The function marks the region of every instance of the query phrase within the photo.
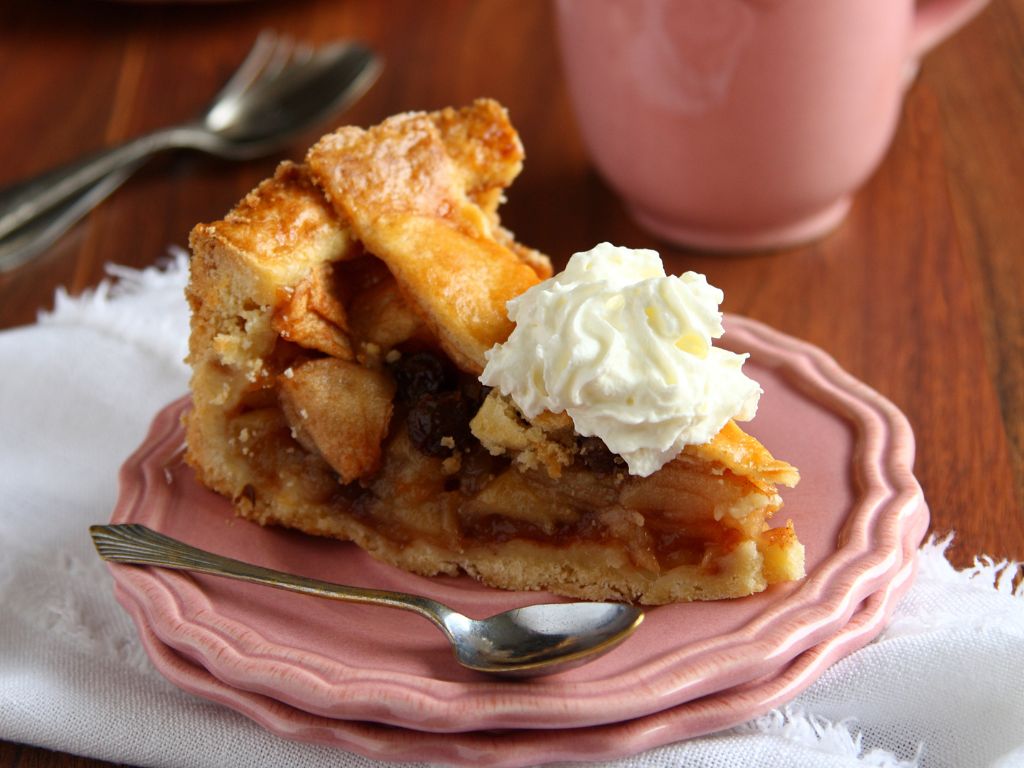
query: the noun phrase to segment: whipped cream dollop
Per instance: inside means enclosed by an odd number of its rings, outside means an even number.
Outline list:
[[[580,435],[598,437],[627,463],[630,474],[648,476],[676,457],[686,445],[708,443],[730,419],[748,420],[754,417],[762,388],[741,371],[746,357],[711,345],[724,332],[719,307],[724,294],[695,271],[667,277],[658,252],[601,243],[590,251],[573,254],[564,271],[530,289],[507,303],[509,318],[517,324],[507,341],[490,349],[480,381],[508,395],[528,419],[544,411],[567,412]]]

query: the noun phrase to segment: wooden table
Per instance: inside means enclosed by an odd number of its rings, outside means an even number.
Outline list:
[[[904,116],[893,146],[840,229],[822,241],[783,252],[722,258],[661,245],[638,229],[589,165],[579,139],[560,74],[550,6],[541,0],[494,0],[480,3],[360,0],[161,5],[66,2],[35,3],[0,1],[0,89],[3,118],[0,185],[16,180],[94,149],[194,115],[233,69],[260,30],[269,27],[314,43],[348,36],[372,43],[387,59],[386,71],[371,92],[344,116],[344,121],[365,126],[397,111],[463,104],[482,94],[506,103],[528,149],[526,169],[511,191],[503,218],[521,240],[551,254],[557,263],[601,240],[661,250],[671,268],[700,270],[726,293],[725,310],[753,317],[824,348],[848,370],[895,402],[907,415],[917,435],[917,473],[930,503],[935,533],[957,532],[950,556],[957,565],[968,565],[977,553],[1024,560],[1024,67],[1024,0],[996,0],[973,24],[928,56],[906,100]],[[165,256],[169,244],[184,245],[193,223],[218,218],[284,157],[299,158],[318,130],[274,158],[238,165],[185,153],[152,162],[38,262],[0,279],[0,328],[32,322],[38,309],[50,306],[57,285],[78,293],[102,280],[106,263],[146,266]],[[0,766],[93,766],[101,763],[0,741]]]

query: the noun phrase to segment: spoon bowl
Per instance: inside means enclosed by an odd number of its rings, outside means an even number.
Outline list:
[[[538,604],[510,610],[482,620],[473,620],[453,612],[445,623],[458,662],[468,668],[483,672],[513,676],[527,676],[565,670],[589,662],[618,645],[638,627],[644,616],[640,610],[628,604],[597,602]]]
[[[359,97],[378,76],[381,68],[379,58],[368,48],[356,42],[338,41],[314,50],[304,47],[293,50],[286,63],[275,66],[272,58],[260,75],[243,90],[219,95],[198,120],[173,131],[168,141],[181,148],[197,148],[228,159],[244,159],[265,155],[283,145],[296,134],[323,121]]]
[[[191,571],[225,577],[334,600],[395,608],[414,612],[433,622],[449,638],[457,663],[476,671],[500,676],[525,677],[553,674],[584,664],[613,649],[635,631],[645,617],[642,610],[629,604],[598,602],[552,603],[515,608],[481,620],[470,618],[430,598],[404,593],[341,585],[264,568],[201,550],[137,524],[95,525],[89,529],[99,555],[107,561]]]

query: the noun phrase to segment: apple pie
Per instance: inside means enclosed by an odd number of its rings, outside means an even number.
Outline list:
[[[229,498],[242,518],[351,541],[381,561],[424,575],[465,573],[495,587],[652,604],[747,595],[803,575],[803,550],[790,523],[771,529],[767,520],[782,506],[777,487],[795,485],[799,474],[731,421],[707,444],[691,445],[653,474],[639,478],[597,437],[580,435],[565,412],[526,417],[511,398],[480,383],[488,352],[514,329],[505,304],[552,274],[548,258],[516,241],[497,216],[504,191],[522,168],[523,148],[502,106],[482,99],[464,109],[396,115],[369,129],[345,127],[320,139],[301,164],[284,163],[220,221],[194,227],[188,299],[191,307],[192,408],[186,417],[188,461],[202,483]]]

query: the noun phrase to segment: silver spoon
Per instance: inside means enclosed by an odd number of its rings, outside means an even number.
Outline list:
[[[82,194],[93,206],[119,185],[113,181],[97,184],[112,173],[134,170],[153,154],[171,149],[190,148],[228,159],[245,159],[265,155],[284,145],[290,138],[353,102],[376,80],[381,68],[380,60],[370,49],[353,42],[338,42],[313,50],[267,32],[261,34],[241,65],[199,118],[181,125],[165,128],[0,190],[0,242],[16,236],[19,228],[28,227],[55,239],[52,214],[48,228],[33,224],[33,219],[47,215],[50,209]],[[0,263],[0,270],[25,261],[23,249],[31,245],[22,234],[23,246]],[[75,217],[64,216],[61,223],[78,218],[90,207],[84,203],[68,204],[65,209],[77,211]]]
[[[92,186],[84,189],[78,194],[56,204],[30,219],[7,236],[0,238],[0,273],[11,271],[33,259],[49,247],[84,216],[122,184],[130,175],[132,169],[119,169],[103,177]]]
[[[470,669],[491,674],[523,677],[550,674],[581,665],[609,651],[629,636],[643,622],[643,610],[627,604],[592,602],[541,604],[518,608],[480,620],[471,619],[432,599],[405,593],[345,586],[280,572],[206,552],[137,524],[95,525],[89,529],[99,555],[107,561],[172,568],[221,576],[339,601],[376,605],[411,611],[431,620],[449,639],[458,663]]]

